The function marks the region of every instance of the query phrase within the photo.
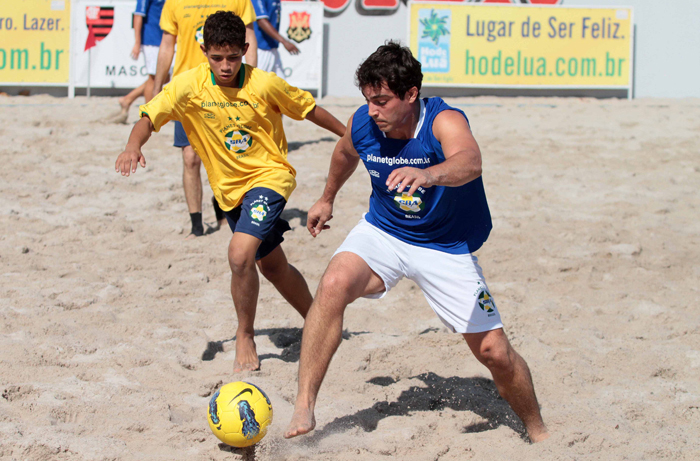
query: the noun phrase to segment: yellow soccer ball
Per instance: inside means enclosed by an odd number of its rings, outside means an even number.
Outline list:
[[[268,426],[272,423],[273,413],[271,402],[265,393],[259,387],[247,382],[239,381],[224,385],[212,396],[209,405],[207,418],[211,429],[215,436],[225,444],[240,448],[251,446],[258,442],[265,436]]]

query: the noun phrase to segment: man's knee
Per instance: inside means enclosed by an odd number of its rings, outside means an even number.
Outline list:
[[[195,170],[199,171],[201,165],[201,161],[200,157],[196,154],[192,148],[188,146],[188,147],[183,148],[183,162],[185,170]]]
[[[358,291],[360,287],[357,286],[357,281],[353,280],[352,276],[339,270],[332,270],[325,273],[320,281],[317,292],[317,297],[322,298],[331,296],[336,299],[342,299],[345,304],[349,304],[359,297]]]
[[[478,346],[473,351],[477,359],[489,369],[507,373],[513,372],[514,367],[515,353],[504,334],[494,334],[494,335],[485,337]]]

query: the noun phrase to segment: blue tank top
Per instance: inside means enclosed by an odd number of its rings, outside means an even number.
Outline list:
[[[363,106],[353,115],[352,130],[352,141],[371,177],[372,188],[369,211],[364,217],[368,222],[398,239],[410,244],[453,254],[466,254],[478,250],[486,240],[492,227],[491,218],[481,177],[459,187],[434,186],[426,189],[420,188],[410,197],[405,188],[401,195],[395,191],[388,191],[386,185],[387,176],[395,169],[407,166],[423,169],[445,161],[441,145],[435,137],[432,128],[435,117],[444,110],[454,110],[466,117],[461,110],[449,106],[438,97],[422,99],[422,124],[415,138],[404,140],[387,138],[368,114],[368,105]]]

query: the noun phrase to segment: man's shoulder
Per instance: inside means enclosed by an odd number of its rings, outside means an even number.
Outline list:
[[[172,79],[172,83],[178,87],[178,92],[180,93],[184,92],[192,94],[197,93],[206,86],[208,81],[212,78],[208,63],[203,63],[179,74]]]

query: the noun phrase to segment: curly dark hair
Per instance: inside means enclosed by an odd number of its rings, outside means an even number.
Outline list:
[[[409,89],[416,87],[420,93],[423,75],[420,62],[414,58],[409,48],[401,46],[399,42],[387,41],[366,59],[358,68],[355,76],[356,84],[361,90],[366,87],[380,88],[385,81],[389,89],[402,100]]]
[[[229,11],[225,11],[221,10],[211,15],[206,19],[203,30],[204,49],[209,50],[212,46],[216,47],[235,46],[240,48],[244,48],[246,41],[246,27],[241,18]]]

